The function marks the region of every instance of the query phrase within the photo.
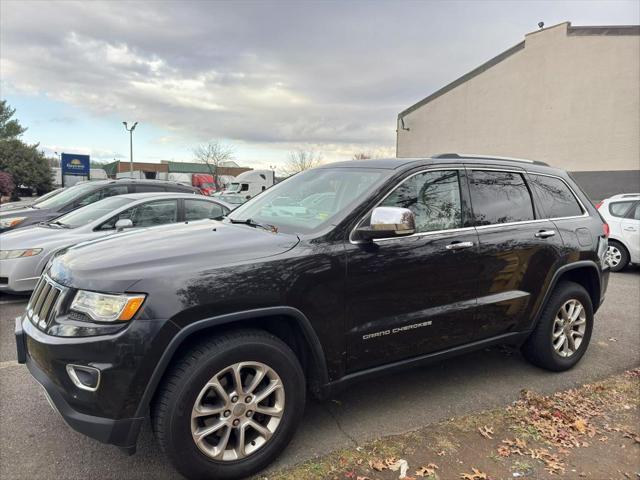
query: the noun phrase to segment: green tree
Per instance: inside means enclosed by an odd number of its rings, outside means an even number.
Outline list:
[[[6,100],[0,100],[0,170],[10,173],[16,187],[24,186],[30,188],[35,188],[40,195],[52,189],[52,172],[47,159],[38,149],[39,144],[31,145],[26,144],[18,138],[27,130],[14,118],[15,110],[9,106]]]
[[[0,140],[5,140],[14,139],[22,135],[26,130],[17,120],[12,118],[15,113],[15,109],[11,108],[8,104],[6,100],[0,100]]]
[[[25,186],[36,189],[39,194],[49,191],[52,187],[52,172],[47,160],[41,152],[37,149],[38,145],[28,145],[19,140],[14,138],[0,140],[0,171],[4,171],[11,174],[16,186]]]

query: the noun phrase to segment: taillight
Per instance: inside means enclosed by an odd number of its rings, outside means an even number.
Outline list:
[[[597,203],[596,202],[595,207],[596,209],[600,209],[601,205],[602,207],[603,201],[601,201]]]
[[[610,228],[607,222],[602,224],[603,232],[605,238],[609,238],[610,232]]]

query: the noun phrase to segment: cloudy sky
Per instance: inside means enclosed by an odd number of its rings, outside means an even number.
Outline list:
[[[127,120],[140,122],[135,134],[135,158],[142,161],[189,160],[197,144],[217,138],[233,146],[238,163],[259,167],[282,164],[289,150],[300,148],[321,151],[327,161],[350,158],[356,151],[395,156],[395,122],[398,112],[518,42],[543,19],[547,26],[568,20],[577,25],[640,24],[640,1],[476,1],[226,2],[220,1],[52,2],[0,0],[0,86],[2,96],[16,108],[18,117],[29,129],[24,139],[40,143],[45,151],[88,153],[96,160],[128,159],[128,137],[121,122]]]

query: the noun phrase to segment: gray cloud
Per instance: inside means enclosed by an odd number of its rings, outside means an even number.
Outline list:
[[[399,111],[517,42],[543,18],[548,25],[570,19],[576,24],[638,23],[637,2],[389,2],[149,2],[1,2],[2,79],[18,91],[39,92],[97,114],[114,113],[200,140],[221,136],[237,142],[268,144],[306,144],[338,150],[346,148],[393,149],[395,134],[395,117]]]

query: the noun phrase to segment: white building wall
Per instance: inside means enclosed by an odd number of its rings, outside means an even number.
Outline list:
[[[431,154],[448,152],[488,154],[536,159],[571,171],[640,170],[640,35],[568,35],[568,22],[526,35],[524,47],[481,73],[403,116],[405,131],[399,117],[397,143],[397,157],[423,157]]]

